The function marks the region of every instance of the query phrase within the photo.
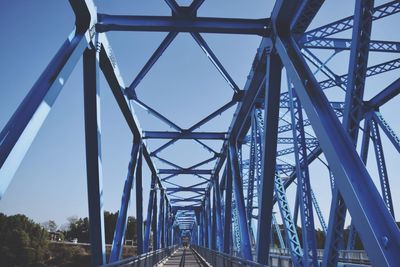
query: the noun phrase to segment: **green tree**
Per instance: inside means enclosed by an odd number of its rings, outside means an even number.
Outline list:
[[[0,214],[0,258],[1,266],[25,266],[38,265],[46,259],[47,255],[48,237],[47,232],[39,224],[35,223],[24,215],[7,216],[1,213]]]
[[[50,221],[43,222],[41,225],[43,228],[49,232],[55,232],[58,228],[58,226],[54,220],[48,220]]]

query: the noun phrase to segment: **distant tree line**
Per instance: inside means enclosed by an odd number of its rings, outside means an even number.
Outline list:
[[[28,266],[34,264],[38,264],[44,261],[48,256],[48,232],[38,224],[34,223],[31,219],[23,215],[6,216],[0,212],[0,266]]]
[[[90,243],[89,234],[89,221],[87,217],[81,218],[74,216],[67,218],[68,222],[67,228],[62,232],[67,240],[71,240],[77,238],[80,243]],[[104,215],[105,237],[105,242],[108,244],[112,244],[116,224],[118,216],[118,212],[113,213],[111,212],[105,211]],[[125,238],[131,240],[136,240],[137,235],[136,230],[136,218],[130,216],[128,217],[127,228]]]
[[[66,240],[71,240],[77,238],[79,243],[89,243],[89,221],[87,217],[81,218],[74,216],[68,218],[68,223],[60,230],[55,222],[51,220],[40,224],[36,223],[24,215],[16,215],[10,216],[0,213],[0,267],[23,266],[88,266],[90,259],[88,252],[81,247],[68,245],[61,246],[62,243],[49,243],[49,237],[55,233],[60,234]],[[104,214],[105,236],[105,242],[110,245],[113,240],[113,236],[118,215],[118,212],[113,213],[106,211]],[[133,217],[129,217],[125,239],[136,240],[136,219]]]

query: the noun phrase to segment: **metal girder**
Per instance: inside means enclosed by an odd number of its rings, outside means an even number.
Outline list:
[[[225,18],[210,18],[202,17],[188,18],[182,17],[176,18],[169,16],[135,16],[113,15],[103,14],[99,13],[96,28],[97,32],[118,31],[145,31],[168,32],[215,33],[246,34],[265,36],[270,36],[270,19],[247,19]]]
[[[171,132],[167,131],[163,132],[159,131],[144,131],[143,134],[143,139],[195,139],[216,140],[225,140],[227,135],[226,133],[222,132],[188,132],[184,131],[180,132]]]
[[[165,245],[164,240],[164,223],[165,215],[164,217],[165,207],[165,203],[164,205],[165,198],[165,194],[164,190],[160,190],[160,195],[158,219],[157,234],[157,247],[160,248],[164,248]]]
[[[387,170],[386,165],[384,153],[378,126],[374,119],[372,118],[370,119],[371,135],[374,146],[376,159],[380,180],[382,195],[384,201],[388,209],[395,219],[392,197]]]
[[[277,138],[278,132],[279,104],[281,81],[282,64],[275,50],[273,52],[267,55],[266,66],[265,99],[264,117],[265,117],[262,140],[264,140],[264,147],[261,140],[260,145],[262,147],[260,156],[262,160],[261,166],[262,170],[262,175],[260,180],[259,211],[257,242],[257,261],[262,264],[268,264],[269,258],[270,233],[271,229],[272,218],[273,202],[272,204],[274,184],[276,163]]]
[[[205,175],[209,174],[209,175],[213,174],[212,170],[208,170],[202,169],[203,170],[198,169],[194,170],[196,169],[159,169],[158,172],[158,174],[173,174],[177,175],[184,174]]]
[[[235,199],[236,208],[238,212],[238,224],[240,232],[241,252],[242,257],[248,260],[252,260],[251,247],[249,232],[246,216],[244,200],[243,188],[241,178],[241,176],[237,150],[234,144],[231,144],[229,147],[230,158],[231,160],[229,164],[232,170],[232,176]]]
[[[157,224],[158,217],[157,219],[158,210],[157,199],[157,195],[158,195],[156,190],[154,190],[154,195],[152,206],[152,211],[151,226],[151,230],[153,234],[153,242],[152,249],[155,250],[159,249],[158,242],[158,233],[157,228],[158,222]]]
[[[200,127],[206,123],[231,107],[238,102],[240,98],[239,93],[235,93],[231,101],[226,104],[206,117],[190,127],[190,128],[186,130],[189,133]],[[151,155],[154,156],[177,141],[178,141],[178,137],[169,141],[152,152]],[[183,130],[179,128],[178,130]]]
[[[137,224],[136,222],[137,244],[137,254],[139,255],[143,253],[144,252],[143,245],[143,198],[142,177],[142,160],[143,162],[142,149],[143,145],[140,146],[140,147],[138,159],[136,169],[136,200],[135,198],[136,206],[136,218]]]
[[[379,125],[385,133],[386,135],[392,143],[395,148],[397,149],[398,153],[400,153],[400,139],[390,126],[385,120],[380,112],[376,111],[372,113],[372,115],[374,119]]]
[[[318,202],[312,189],[311,191],[311,195],[313,206],[319,219],[319,221],[321,225],[323,231],[326,236],[327,230],[327,226],[321,210],[319,206]]]
[[[58,96],[78,61],[89,44],[93,47],[93,42],[94,32],[89,32],[89,30],[95,22],[96,17],[94,5],[90,0],[84,1],[74,1],[70,0],[70,4],[76,17],[74,29],[52,59],[0,133],[0,199],[2,198],[18,168],[37,134],[52,108]]]
[[[370,77],[378,74],[382,74],[382,73],[400,68],[400,58],[392,60],[386,62],[375,65],[368,67],[366,73],[366,77]],[[345,75],[338,76],[337,81],[331,80],[333,79],[328,79],[320,82],[320,86],[322,90],[323,90],[334,87],[335,86],[339,83],[342,84],[347,84],[348,82],[348,74],[343,74]]]
[[[247,188],[246,209],[247,214],[248,226],[250,230],[250,237],[252,240],[252,246],[254,246],[254,234],[252,230],[252,225],[253,203],[255,182],[256,176],[256,153],[257,131],[257,123],[255,114],[255,110],[253,110],[251,125],[250,136],[250,156],[248,164]],[[242,160],[242,169],[245,169],[245,164]],[[243,185],[245,185],[245,181],[243,181]]]
[[[298,193],[299,205],[301,213],[302,229],[303,257],[303,262],[304,266],[317,266],[317,254],[315,230],[311,193],[311,189],[307,157],[303,120],[303,115],[301,105],[296,93],[292,87],[291,83],[289,81],[289,93],[291,100],[291,117],[293,126],[294,149],[294,153],[296,164],[296,169],[298,185]]]
[[[366,106],[371,109],[375,109],[378,108],[386,103],[399,94],[400,94],[400,78],[393,82],[388,86],[376,95],[366,102]]]
[[[317,28],[309,31],[304,34],[300,41],[302,43],[308,42],[316,39],[320,39],[352,28],[354,23],[354,16],[350,16],[339,20]],[[400,12],[400,3],[396,0],[381,5],[374,8],[373,7],[372,20],[377,20]]]
[[[171,43],[175,38],[179,32],[169,32],[162,42],[146,63],[139,73],[132,82],[131,84],[125,91],[127,95],[130,99],[134,99],[138,97],[136,97],[135,89],[148,72],[156,62]],[[175,1],[171,0],[172,1],[167,1],[167,3],[175,14],[179,14],[180,8]],[[202,3],[204,1],[194,1],[197,2],[189,7],[189,11],[194,15]]]
[[[159,46],[146,63],[137,75],[130,85],[125,91],[127,95],[130,99],[134,98],[135,94],[135,90],[138,85],[145,76],[156,62],[161,56],[172,42],[174,40],[178,33],[176,32],[170,32],[164,39]]]
[[[295,13],[290,26],[291,31],[295,34],[303,34],[310,24],[324,2],[324,0],[304,0],[306,1],[302,1],[302,2],[298,8],[296,13]]]
[[[112,246],[110,256],[110,262],[114,262],[120,260],[122,255],[125,233],[127,225],[128,215],[127,213],[130,201],[131,193],[133,187],[134,173],[136,166],[137,159],[140,147],[140,143],[135,143],[132,145],[131,158],[128,168],[128,173],[125,182],[121,201],[121,205],[119,210],[116,224],[114,234]]]
[[[234,91],[234,92],[238,92],[240,89],[226,70],[225,68],[220,62],[216,56],[206,42],[199,33],[191,33],[192,36],[213,64],[221,74],[223,77]]]
[[[143,244],[143,253],[147,253],[149,251],[150,241],[150,235],[152,222],[153,212],[153,208],[154,200],[156,192],[155,183],[156,185],[156,179],[155,175],[152,175],[151,182],[150,190],[149,203],[148,201],[147,217],[146,222],[144,239]]]
[[[219,181],[218,176],[214,176],[213,178],[214,188],[213,193],[214,191],[214,198],[215,206],[214,204],[215,209],[215,213],[216,219],[215,217],[216,233],[216,248],[219,252],[223,250],[223,227],[221,201],[221,196],[219,186]]]
[[[94,49],[86,49],[83,56],[84,92],[85,133],[86,157],[87,181],[89,216],[90,220],[89,233],[91,244],[91,259],[92,265],[97,266],[107,263],[106,262],[105,238],[103,200],[101,151],[100,104],[100,95],[98,74],[98,52]]]
[[[350,54],[350,61],[349,65],[347,87],[345,99],[345,107],[343,119],[343,128],[347,131],[354,146],[358,145],[357,144],[360,123],[364,114],[364,109],[363,100],[369,51],[369,46],[372,24],[372,12],[374,1],[372,0],[365,1],[357,0],[355,7],[354,23],[352,35],[353,43]],[[344,220],[346,216],[346,204],[340,203],[342,198],[338,197],[336,203],[332,203],[331,209],[336,211],[333,215],[338,218],[330,218],[330,222],[327,237],[335,240],[332,244],[341,244],[343,237],[342,230],[332,223],[336,223],[340,226],[344,223],[339,220]],[[338,251],[339,247],[335,246],[331,246],[324,253],[324,264],[331,265],[336,264]],[[340,189],[337,194],[341,194]],[[329,239],[326,243],[331,243]]]
[[[321,146],[332,170],[336,178],[335,183],[340,191],[346,192],[343,196],[355,222],[356,227],[362,231],[361,239],[369,255],[372,264],[383,266],[399,262],[395,251],[400,245],[400,234],[394,221],[385,206],[377,190],[350,140],[330,106],[318,83],[315,79],[303,58],[295,40],[289,37],[278,37],[276,43],[277,49],[285,66],[289,72],[295,86],[298,95],[312,124]],[[387,246],[386,242],[382,243],[378,237],[386,239],[390,235],[393,246]],[[362,183],[356,182],[362,179]]]
[[[277,174],[275,178],[274,185],[274,190],[277,200],[284,227],[285,232],[286,240],[290,249],[293,266],[302,266],[302,258],[303,254],[299,239],[297,233],[296,225],[293,220],[287,198],[286,193],[281,177]],[[269,226],[265,228],[270,228]]]
[[[303,48],[322,49],[331,49],[340,51],[341,50],[351,50],[352,45],[353,41],[351,39],[335,38],[320,38],[322,39],[317,39],[304,43]],[[400,53],[400,42],[392,41],[371,40],[369,43],[369,51],[377,52]]]
[[[181,187],[179,188],[168,188],[167,187],[166,192],[204,192],[205,190],[205,188],[195,188],[185,187]]]
[[[107,38],[105,34],[101,34],[99,38],[101,43],[100,56],[100,67],[106,79],[124,117],[133,135],[134,139],[138,140],[142,140],[141,133],[141,129],[139,124],[133,111],[130,107],[130,103],[124,95],[122,90],[125,88],[125,84],[120,74],[120,72],[111,48],[108,42]],[[146,145],[144,143],[142,147],[143,152],[143,156],[152,174],[156,175],[157,173],[156,168],[151,158]],[[163,188],[160,180],[156,176],[156,181],[159,187]]]
[[[225,187],[225,199],[224,203],[225,203],[224,209],[225,207],[224,214],[224,230],[223,235],[224,239],[223,244],[223,252],[227,254],[230,254],[230,247],[232,231],[232,194],[233,190],[232,177],[232,171],[230,167],[230,155],[231,154],[227,153],[227,162],[225,168],[226,168]]]

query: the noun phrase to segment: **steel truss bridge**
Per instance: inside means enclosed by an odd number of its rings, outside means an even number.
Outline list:
[[[149,251],[164,251],[181,242],[181,237],[186,236],[201,255],[224,255],[254,266],[273,264],[273,259],[286,258],[294,266],[336,266],[343,261],[343,251],[353,250],[356,236],[360,238],[370,263],[374,266],[400,266],[400,232],[396,224],[389,177],[381,137],[385,135],[396,152],[400,153],[400,140],[380,112],[380,108],[400,93],[400,78],[383,88],[375,88],[375,97],[364,99],[367,78],[400,69],[400,41],[370,39],[373,22],[400,13],[400,1],[392,1],[376,6],[373,0],[356,0],[354,15],[313,29],[309,26],[323,4],[324,0],[277,0],[269,17],[262,19],[248,19],[197,17],[197,11],[205,0],[195,0],[188,6],[181,6],[174,0],[165,0],[172,12],[172,16],[144,16],[99,14],[92,0],[69,0],[76,17],[75,27],[3,129],[0,135],[0,196],[3,195],[38,131],[41,127],[76,63],[83,56],[85,136],[92,265],[116,264],[120,261],[127,223],[128,207],[131,198],[135,199],[137,214],[137,247],[139,255],[154,255]],[[134,90],[180,31],[189,33],[215,66],[232,89],[232,99],[189,128],[182,128],[140,100]],[[133,135],[131,155],[109,261],[106,262],[102,203],[99,107],[99,69],[103,74]],[[107,37],[108,31],[152,31],[169,33],[130,85],[124,83]],[[240,89],[203,38],[201,33],[258,35],[262,37],[245,85]],[[193,140],[212,153],[213,157],[185,168],[160,156],[161,151],[182,139]],[[329,218],[324,217],[310,183],[309,165],[315,161],[323,162],[329,174],[331,203]],[[132,107],[134,101],[175,131],[146,131],[141,129]],[[227,132],[200,132],[195,130],[235,105],[236,110]],[[337,73],[329,67],[329,62],[344,50],[350,54],[348,68]],[[367,64],[370,52],[393,53],[395,58],[375,65]],[[142,161],[152,170],[150,192],[142,192]],[[185,187],[171,181],[171,177],[193,175],[202,181]],[[375,183],[365,166],[368,156],[376,159],[378,173]],[[325,240],[324,250],[317,250],[316,224],[321,225]],[[147,139],[166,139],[165,144],[150,152],[146,144]],[[215,151],[203,140],[222,140],[221,151]],[[351,216],[350,236],[344,241],[345,217]],[[328,91],[340,90],[344,96],[340,101],[330,99]],[[147,217],[143,218],[143,194],[149,194]],[[332,54],[326,61],[317,57],[318,49]],[[351,31],[351,40],[334,37],[347,30]],[[296,195],[293,203],[289,203],[288,188],[294,188]],[[157,168],[153,162],[157,159],[170,168]],[[277,237],[278,248],[271,247],[272,237]],[[203,168],[213,162],[214,168]],[[371,145],[375,151],[367,151]]]

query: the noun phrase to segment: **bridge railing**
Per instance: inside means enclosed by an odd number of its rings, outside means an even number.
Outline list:
[[[133,257],[128,258],[115,262],[103,265],[101,266],[105,267],[124,266],[136,267],[153,266],[158,263],[170,256],[176,251],[179,246],[175,245],[176,246],[171,246],[167,248],[161,249],[143,254]]]
[[[192,245],[191,246],[194,250],[196,252],[202,257],[210,264],[213,266],[227,266],[232,267],[241,266],[260,267],[264,267],[267,265],[263,265],[252,261],[250,261],[227,254],[209,249],[204,247]]]
[[[370,264],[370,261],[368,257],[366,252],[363,250],[340,250],[338,256],[339,262],[346,263]],[[290,255],[290,250],[286,248],[285,249],[281,248],[270,248],[270,254],[272,258],[275,255],[279,255],[286,256]],[[322,260],[324,251],[323,249],[319,249],[317,250],[318,258]]]

